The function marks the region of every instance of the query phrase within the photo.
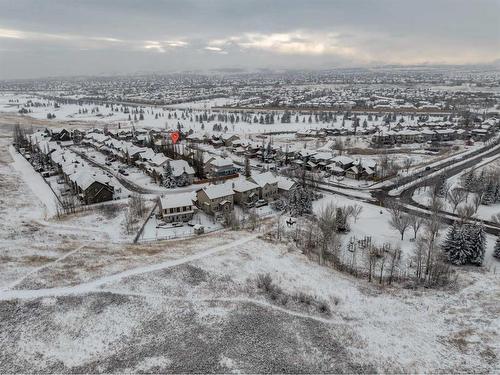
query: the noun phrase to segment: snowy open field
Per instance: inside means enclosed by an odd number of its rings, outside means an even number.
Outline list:
[[[130,244],[131,238],[123,234],[122,210],[109,217],[100,212],[77,214],[61,221],[50,217],[46,193],[29,187],[34,177],[17,164],[8,149],[10,130],[1,122],[0,133],[0,367],[0,372],[93,372],[232,372],[271,373],[338,372],[361,373],[386,372],[498,372],[500,353],[498,302],[500,295],[500,278],[493,262],[484,268],[466,267],[459,270],[459,285],[449,290],[412,290],[380,287],[316,264],[290,245],[272,243],[262,238],[265,230],[272,228],[272,219],[268,219],[259,231],[218,231],[190,239]],[[357,203],[363,205],[363,213],[349,234],[360,237],[371,232],[375,241],[397,243],[400,235],[388,226],[388,212],[370,204],[336,196],[325,196],[314,208],[330,201],[338,205]],[[266,272],[289,298],[286,303],[274,301],[256,286],[255,277]],[[320,310],[316,304],[305,304],[293,297],[300,292],[327,305],[331,312]],[[410,234],[400,245],[408,250]],[[489,237],[487,260],[491,260],[491,242]]]
[[[129,114],[118,111],[112,111],[104,105],[95,105],[61,104],[59,108],[54,108],[54,102],[37,96],[22,94],[0,93],[0,112],[17,113],[29,101],[42,104],[42,106],[28,108],[33,112],[26,114],[37,119],[46,119],[48,112],[57,115],[53,122],[63,121],[98,122],[119,126],[132,125],[145,128],[164,128],[171,129],[176,128],[179,122],[186,130],[191,129],[196,132],[211,133],[213,125],[222,121],[215,120],[202,126],[202,122],[196,122],[195,116],[212,110],[215,105],[225,104],[229,100],[221,99],[187,103],[165,107],[144,106],[144,119],[135,121],[133,113],[129,121]],[[242,120],[240,112],[234,112],[234,117],[238,116],[240,121],[222,123],[223,127],[227,125],[227,134],[238,134],[243,138],[256,134],[268,132],[293,132],[314,129],[318,130],[325,127],[350,130],[354,121],[347,119],[342,126],[342,116],[338,116],[336,123],[327,123],[317,120],[307,112],[300,112],[297,117],[293,116],[290,123],[276,122],[272,124],[249,123]],[[374,119],[366,122],[368,127],[381,124],[383,120],[381,115],[378,120]],[[404,116],[405,124],[417,124],[417,118],[412,119],[408,116]],[[232,112],[220,109],[214,109],[213,113],[230,115]],[[431,116],[431,120],[442,120],[442,116]],[[359,117],[361,124],[367,118],[366,114]],[[284,111],[275,111],[275,115],[282,115]],[[364,147],[360,144],[352,143],[353,147]],[[87,114],[78,112],[84,109],[88,110]],[[253,113],[260,116],[260,112],[256,109]],[[308,142],[307,138],[303,141]]]

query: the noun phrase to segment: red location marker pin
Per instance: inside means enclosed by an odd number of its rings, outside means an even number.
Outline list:
[[[179,137],[179,132],[175,131],[177,132],[174,132],[170,133],[170,136],[174,144],[178,141],[180,136]]]

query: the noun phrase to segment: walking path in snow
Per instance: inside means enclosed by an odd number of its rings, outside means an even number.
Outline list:
[[[335,321],[311,314],[303,313],[289,309],[283,307],[266,301],[253,298],[238,297],[230,298],[232,297],[210,298],[192,298],[174,297],[157,294],[123,291],[112,289],[102,289],[98,292],[105,292],[125,296],[130,296],[155,299],[162,299],[171,301],[190,302],[194,303],[198,302],[203,303],[221,302],[241,304],[247,303],[256,305],[285,313],[289,315],[301,318],[314,320],[322,323],[331,324],[335,324]]]
[[[0,300],[21,299],[26,299],[84,294],[99,291],[102,286],[108,284],[121,281],[122,279],[147,273],[157,271],[187,263],[207,257],[231,248],[237,248],[241,245],[257,238],[262,233],[257,233],[223,245],[217,246],[201,252],[174,260],[170,260],[155,264],[134,268],[111,275],[102,277],[92,281],[78,284],[73,286],[60,287],[32,290],[14,290],[0,291]]]
[[[30,276],[35,274],[45,269],[49,268],[54,264],[59,262],[76,253],[86,246],[87,245],[82,245],[71,251],[66,253],[60,257],[51,262],[45,264],[41,266],[34,269],[19,279],[15,281],[6,287],[0,289],[0,293],[12,289],[23,282],[24,280]]]
[[[9,152],[13,160],[12,166],[22,175],[23,179],[35,195],[46,207],[45,216],[47,218],[56,215],[57,211],[57,198],[52,190],[45,181],[41,175],[34,170],[32,166],[22,155],[18,153],[12,145],[9,148]]]

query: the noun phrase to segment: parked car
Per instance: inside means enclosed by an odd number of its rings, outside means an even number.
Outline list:
[[[244,207],[247,208],[251,208],[255,206],[255,203],[253,202],[246,202],[245,204],[244,202]]]
[[[183,223],[179,222],[173,222],[172,225],[174,227],[182,227],[183,225]]]
[[[255,202],[255,207],[261,207],[267,205],[267,201],[263,200],[264,199],[259,199],[259,200]]]

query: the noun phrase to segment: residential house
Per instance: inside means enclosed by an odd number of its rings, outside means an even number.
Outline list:
[[[230,158],[215,157],[208,162],[207,169],[208,174],[212,176],[217,177],[226,176],[238,173],[238,169]]]
[[[190,221],[193,217],[195,210],[193,202],[194,194],[191,192],[187,193],[184,193],[161,196],[158,201],[160,215],[164,221],[168,223],[173,222],[186,222]]]
[[[278,191],[280,195],[283,194],[287,194],[294,190],[297,186],[297,183],[291,179],[288,178],[283,176],[277,176],[278,184]]]
[[[260,187],[259,194],[260,199],[264,199],[268,201],[275,200],[278,196],[278,181],[276,177],[270,172],[267,172],[255,175],[251,176],[249,180],[253,182]]]
[[[237,135],[233,134],[222,134],[219,138],[223,141],[225,146],[228,147],[232,147],[234,142],[237,141],[241,140],[240,139]]]
[[[86,204],[93,204],[108,201],[113,199],[114,189],[110,184],[110,178],[104,175],[97,173],[93,173],[89,170],[82,170],[82,172],[77,174],[77,178],[74,181],[77,187],[77,190],[82,200]]]
[[[228,182],[217,185],[210,185],[196,191],[197,197],[197,203],[199,208],[209,215],[218,215],[232,211],[234,206],[234,192],[232,188],[232,184]]]
[[[257,201],[259,198],[259,194],[260,186],[248,180],[243,179],[233,182],[232,186],[234,193],[234,203],[236,204],[243,205],[247,203],[251,203]]]

